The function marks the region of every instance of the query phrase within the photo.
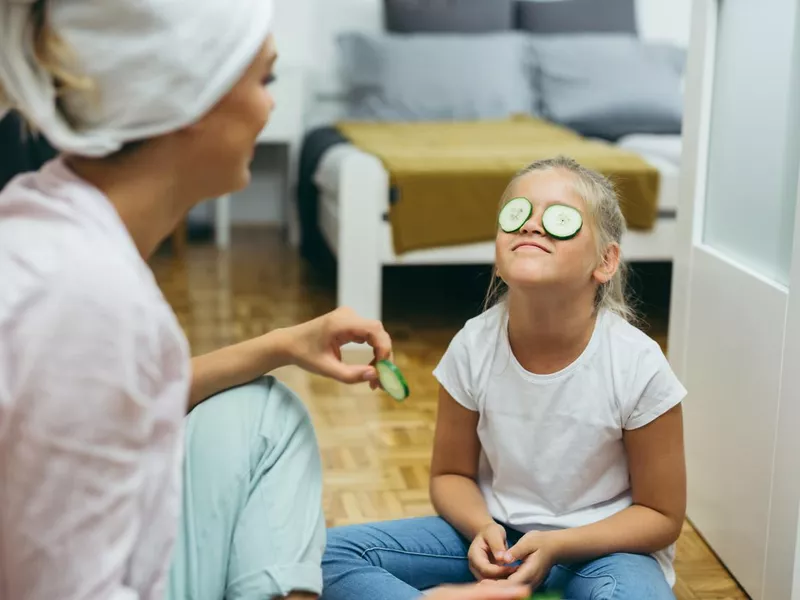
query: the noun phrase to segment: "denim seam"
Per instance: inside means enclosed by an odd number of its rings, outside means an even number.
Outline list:
[[[586,575],[569,568],[562,565],[555,565],[555,567],[566,571],[570,573],[574,576],[579,577],[583,579],[595,579],[608,578],[613,582],[613,586],[610,595],[605,598],[613,598],[618,582],[614,576],[609,574],[595,575]]]
[[[461,560],[467,561],[467,558],[463,556],[446,555],[407,551],[381,547],[372,547],[362,552],[360,558],[364,558],[368,553],[377,551],[390,552],[401,554],[431,558],[441,558]]]

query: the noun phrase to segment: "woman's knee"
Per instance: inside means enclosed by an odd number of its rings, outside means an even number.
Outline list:
[[[295,448],[294,454],[305,454],[315,465],[319,462],[317,441],[310,415],[302,402],[291,390],[271,376],[265,376],[251,383],[226,390],[208,399],[195,408],[187,419],[187,452],[191,454],[212,452],[231,469],[238,463],[245,461],[252,469],[264,460],[266,453],[272,454],[268,461],[274,462],[289,448]]]

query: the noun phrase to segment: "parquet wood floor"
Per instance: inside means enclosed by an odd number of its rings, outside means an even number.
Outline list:
[[[308,404],[316,427],[325,469],[325,508],[329,524],[336,525],[433,514],[427,493],[428,466],[436,413],[436,383],[430,374],[455,331],[479,309],[488,270],[468,267],[426,268],[402,268],[385,273],[384,323],[394,341],[395,359],[409,380],[412,396],[402,405],[364,386],[348,387],[288,367],[276,374]],[[232,250],[219,254],[211,244],[192,244],[175,256],[167,248],[153,259],[152,265],[157,278],[185,330],[196,354],[317,316],[335,307],[335,266],[331,263],[310,267],[283,243],[279,233],[267,230],[241,229],[234,231]],[[738,600],[746,598],[688,522],[678,543],[676,596],[680,600]],[[666,330],[663,314],[653,308],[650,333],[663,344]],[[645,290],[653,289],[659,275],[639,277]]]

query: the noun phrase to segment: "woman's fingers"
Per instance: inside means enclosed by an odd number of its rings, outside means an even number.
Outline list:
[[[331,313],[333,333],[340,344],[353,342],[358,343],[368,343],[373,349],[376,360],[388,359],[391,355],[392,349],[392,343],[390,337],[379,320],[367,319],[361,317],[349,308],[341,308]]]

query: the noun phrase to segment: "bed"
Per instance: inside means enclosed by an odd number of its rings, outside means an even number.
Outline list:
[[[410,224],[406,210],[403,235],[399,234],[398,202],[410,201],[407,191],[414,189],[417,209],[423,214],[428,207],[416,196],[437,197],[431,190],[409,184],[403,194],[404,160],[416,158],[416,176],[423,172],[426,159],[431,163],[424,175],[442,181],[445,174],[456,180],[452,161],[438,164],[436,152],[402,155],[401,146],[419,142],[408,132],[421,127],[434,127],[431,139],[452,125],[466,128],[468,138],[487,123],[513,120],[543,128],[558,139],[561,131],[576,138],[565,145],[553,142],[551,155],[574,146],[580,154],[587,147],[636,165],[640,184],[651,191],[627,203],[647,205],[645,213],[630,211],[629,230],[623,242],[623,253],[627,261],[670,261],[673,255],[681,153],[681,51],[662,45],[641,43],[626,16],[609,21],[609,1],[621,15],[632,0],[591,0],[604,14],[603,31],[555,32],[542,37],[541,32],[503,31],[503,20],[481,16],[480,23],[494,23],[494,31],[473,31],[474,26],[451,18],[447,27],[460,26],[461,31],[398,31],[412,26],[400,18],[382,34],[346,33],[339,40],[349,105],[345,118],[335,119],[308,132],[301,151],[298,187],[298,214],[301,242],[305,256],[313,256],[315,245],[324,245],[337,260],[338,304],[350,306],[365,317],[381,319],[383,267],[411,265],[490,264],[494,261],[492,231],[475,230],[471,239],[413,239],[405,234],[431,230],[420,215],[416,226]],[[483,141],[488,155],[503,154],[506,142],[501,135]],[[500,194],[489,185],[481,215],[495,211]],[[584,0],[564,0],[558,3],[525,3],[539,7],[574,4],[584,18],[588,6]],[[504,168],[506,180],[513,172],[512,165],[527,163],[517,152]],[[487,2],[459,0],[468,14],[471,2],[486,11]],[[376,144],[375,139],[404,138],[404,142]],[[542,149],[534,144],[529,158],[537,158]],[[492,7],[513,6],[514,1],[493,3]],[[542,19],[527,15],[529,21],[540,27]],[[629,164],[619,168],[629,176]],[[476,79],[485,85],[475,90]]]

